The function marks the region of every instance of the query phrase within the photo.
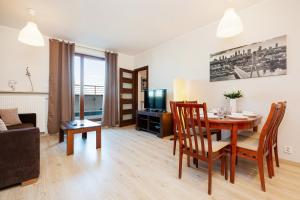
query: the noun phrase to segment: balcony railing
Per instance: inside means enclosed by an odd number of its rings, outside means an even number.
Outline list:
[[[84,95],[104,95],[104,86],[90,85],[84,85],[83,88]],[[80,85],[75,85],[75,95],[80,95]]]

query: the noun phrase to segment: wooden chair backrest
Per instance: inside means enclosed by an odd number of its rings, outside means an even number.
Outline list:
[[[197,101],[170,101],[170,105],[171,113],[173,114],[175,109],[174,108],[175,104],[178,103],[193,103],[197,104]],[[173,118],[174,120],[174,115]]]
[[[208,119],[206,103],[201,104],[189,103],[176,103],[175,105],[176,109],[175,113],[175,122],[178,128],[178,134],[180,146],[180,150],[185,152],[193,157],[197,157],[203,160],[207,159],[207,155],[205,149],[205,145],[208,145],[206,149],[208,149],[208,156],[211,156],[212,152],[212,147],[211,136]],[[202,126],[206,128],[206,136],[208,141],[209,142],[205,143],[204,134],[202,130]],[[200,117],[200,112],[202,108],[204,117]]]
[[[184,101],[170,101],[170,107],[173,119],[174,121],[175,119],[174,112],[176,108],[175,105],[177,103],[184,103]]]
[[[184,101],[184,103],[197,104],[199,102],[195,100],[196,101]]]
[[[173,123],[173,134],[176,134],[178,127],[177,129],[177,124],[175,122],[175,117],[174,113],[176,109],[175,104],[178,103],[184,103],[184,101],[170,101],[170,107],[172,115]]]
[[[275,126],[277,118],[279,117],[279,113],[282,105],[280,104],[272,103],[267,119],[261,131],[261,133],[259,139],[258,151],[261,153],[268,151],[268,148],[272,138],[272,131],[274,131]]]
[[[188,103],[197,104],[197,101],[170,101],[170,107],[172,115],[173,121],[173,131],[175,135],[177,131],[177,126],[175,122],[175,117],[174,112],[176,109],[175,104],[178,103]]]
[[[277,103],[282,105],[280,110],[279,112],[279,116],[277,120],[276,121],[276,122],[273,133],[272,134],[272,144],[277,143],[278,129],[284,117],[286,109],[287,103],[287,102],[285,101]]]

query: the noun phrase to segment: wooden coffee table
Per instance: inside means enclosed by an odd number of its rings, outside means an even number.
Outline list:
[[[81,133],[82,133],[82,138],[85,139],[87,138],[87,132],[96,131],[96,149],[101,148],[101,125],[97,123],[93,122],[89,120],[72,120],[74,121],[64,122],[61,125],[59,136],[59,141],[60,143],[64,141],[64,133],[68,134],[67,135],[67,155],[72,155],[74,151],[74,134]]]

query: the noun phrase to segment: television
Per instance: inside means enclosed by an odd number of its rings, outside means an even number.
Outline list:
[[[154,90],[145,90],[144,93],[144,108],[151,111],[166,111],[166,100],[167,90],[165,89],[156,89]]]

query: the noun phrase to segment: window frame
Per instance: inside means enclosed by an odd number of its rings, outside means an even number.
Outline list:
[[[80,120],[83,120],[84,118],[84,84],[84,58],[88,58],[98,60],[105,61],[105,58],[92,55],[85,54],[76,52],[75,54],[74,52],[74,59],[77,55],[80,59],[80,87],[79,104],[80,105],[79,114]],[[75,90],[75,81],[73,86],[74,88],[74,92]],[[74,119],[75,117],[75,111],[74,113]],[[74,70],[74,65],[73,68]]]

